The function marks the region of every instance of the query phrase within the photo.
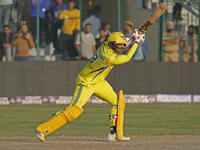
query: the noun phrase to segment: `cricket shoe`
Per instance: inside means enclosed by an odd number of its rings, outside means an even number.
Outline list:
[[[34,130],[36,135],[38,139],[42,142],[46,141],[45,140],[44,135],[44,133],[38,132],[35,128]]]
[[[129,141],[130,139],[130,137],[124,137],[123,135],[121,139],[117,139],[117,134],[116,133],[114,134],[109,133],[108,136],[107,142],[108,141],[112,142],[117,141]]]

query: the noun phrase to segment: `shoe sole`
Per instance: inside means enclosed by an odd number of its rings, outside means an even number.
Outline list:
[[[128,140],[119,140],[117,141],[123,142],[130,141],[130,139]]]
[[[108,140],[107,138],[107,141],[112,142],[116,142],[118,140]]]
[[[130,138],[129,138],[125,140],[122,140],[118,139],[118,141],[124,142],[122,141],[126,142],[124,141],[130,141]]]

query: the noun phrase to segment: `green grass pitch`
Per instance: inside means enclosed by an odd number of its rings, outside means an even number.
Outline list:
[[[200,135],[200,103],[153,103],[149,104],[139,103],[141,104],[136,103],[134,104],[126,104],[125,116],[124,129],[124,134],[129,136],[140,135],[152,136],[157,135]],[[43,105],[0,105],[0,137],[34,137],[34,128],[45,121],[50,118],[52,114],[68,106],[69,105],[60,105],[47,104]],[[83,109],[84,109],[84,113],[80,117],[74,121],[65,125],[48,136],[104,136],[108,134],[109,130],[109,120],[110,104],[86,104]]]

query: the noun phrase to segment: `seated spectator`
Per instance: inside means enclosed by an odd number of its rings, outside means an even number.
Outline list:
[[[97,49],[106,41],[107,41],[108,36],[106,34],[103,28],[101,28],[100,27],[99,32],[100,37],[96,39],[96,49]]]
[[[103,28],[105,32],[106,36],[109,36],[111,33],[110,29],[111,27],[109,23],[108,22],[104,22],[103,24]]]
[[[107,37],[111,34],[110,28],[110,24],[108,22],[104,22],[103,24],[103,28]],[[96,36],[96,38],[99,38],[100,37],[99,32],[98,32]]]
[[[1,33],[0,34],[1,48],[2,46],[3,52],[7,53],[6,54],[6,61],[13,61],[13,60],[15,53],[15,48],[12,48],[11,43],[13,39],[14,35],[11,31],[10,26],[8,25],[4,25],[3,28],[4,31]]]
[[[85,25],[84,31],[81,32],[81,55],[83,59],[88,60],[92,58],[94,53],[96,50],[96,44],[95,39],[92,33],[91,32],[92,28],[91,24],[88,23],[86,24]],[[77,34],[75,42],[75,46],[78,52],[80,51],[80,34]]]
[[[183,51],[183,55],[182,56],[183,62],[198,62],[198,53],[197,55],[198,47],[198,38],[196,34],[195,33],[195,27],[194,25],[190,25],[189,27],[188,25],[188,30],[187,35],[186,35],[182,38],[180,42],[181,50]]]
[[[133,34],[133,26],[134,24],[130,21],[125,21],[123,28],[122,27],[121,32],[127,37],[128,36],[132,36]]]
[[[57,47],[58,39],[58,30],[61,29],[61,28],[63,24],[63,19],[61,20],[59,20],[58,16],[60,12],[66,9],[67,9],[67,5],[63,3],[63,0],[56,0],[56,2],[51,4],[50,6],[50,10],[48,15],[49,17],[50,22],[52,23],[51,34],[53,42],[54,49],[55,48]]]
[[[88,12],[88,18],[85,19],[83,23],[83,27],[86,27],[84,26],[88,23],[92,25],[92,31],[91,32],[94,36],[95,37],[96,37],[98,32],[101,27],[101,23],[99,19],[94,15],[94,10],[92,9],[90,9],[86,12]]]
[[[164,32],[163,35],[163,50],[164,62],[178,62],[179,60],[179,52],[178,54],[179,46],[179,36],[178,32],[174,31],[174,23],[172,21],[168,21],[167,24],[167,32]]]
[[[12,47],[16,47],[16,53],[15,60],[18,61],[28,61],[29,59],[29,49],[35,47],[35,42],[34,44],[33,38],[29,32],[28,30],[28,26],[26,24],[22,24],[19,28],[17,35],[16,33],[13,41],[12,44],[11,42]]]

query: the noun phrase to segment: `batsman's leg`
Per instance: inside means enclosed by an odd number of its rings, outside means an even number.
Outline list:
[[[35,129],[36,135],[42,142],[45,140],[44,137],[49,134],[51,133],[65,124],[74,120],[83,113],[83,109],[81,107],[77,106],[72,106],[74,107],[70,107],[64,110],[60,113],[47,121],[40,125]]]
[[[117,124],[116,123],[117,127],[117,139],[121,141],[128,141],[131,139],[128,137],[124,137],[123,134],[123,128],[124,116],[125,104],[125,100],[123,95],[123,91],[121,90],[118,94],[118,117],[116,122]]]
[[[108,82],[104,80],[99,84],[94,93],[97,97],[105,101],[106,101],[111,104],[111,108],[109,117],[110,121],[110,132],[108,135],[108,141],[127,141],[131,139],[128,137],[124,137],[123,134],[123,123],[124,119],[122,118],[119,119],[119,116],[118,114],[119,110],[120,110],[120,114],[121,114],[123,114],[124,110],[125,109],[119,109],[120,108],[121,108],[121,99],[124,100],[124,105],[126,100],[122,99],[123,95],[123,93],[122,91],[122,95],[118,96],[117,95],[114,91],[113,89]],[[118,138],[118,131],[120,136]],[[118,127],[120,130],[117,130]],[[121,115],[119,115],[121,116],[124,117]],[[119,127],[118,126],[119,124]]]
[[[45,141],[45,136],[46,136],[51,133],[65,124],[74,120],[78,117],[83,113],[83,108],[82,110],[83,104],[84,106],[86,102],[93,93],[93,92],[92,88],[90,88],[86,87],[81,84],[77,84],[75,88],[75,90],[71,103],[69,107],[63,110],[59,111],[52,116],[52,118],[42,124],[38,126],[35,130],[36,135],[42,142]]]

